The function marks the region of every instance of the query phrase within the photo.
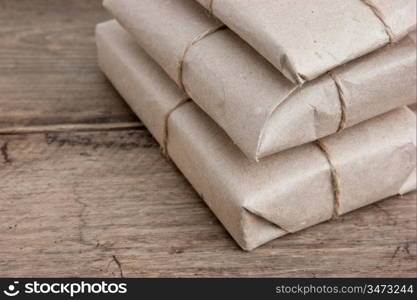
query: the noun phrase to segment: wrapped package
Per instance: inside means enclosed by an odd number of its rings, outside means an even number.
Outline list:
[[[415,115],[408,108],[400,108],[326,138],[273,155],[257,163],[246,158],[219,126],[192,101],[187,101],[186,96],[156,63],[145,53],[115,20],[98,25],[96,30],[99,64],[106,75],[148,128],[159,143],[166,146],[168,155],[187,178],[237,242],[243,249],[250,250],[273,239],[319,223],[395,194],[408,192],[414,189],[416,184],[415,161],[416,140]]]
[[[416,28],[416,0],[263,0],[196,0],[206,8],[266,58],[291,81],[301,83],[311,80],[338,66],[375,50],[389,43],[396,43]]]
[[[205,9],[193,0],[106,0],[104,4],[141,46],[189,96],[202,109],[223,129],[248,158],[255,160],[324,137],[401,106],[412,103],[416,97],[416,62],[415,41],[408,36],[395,46],[388,46],[338,68],[302,86],[290,82],[274,67],[234,33],[224,27],[215,19],[205,13]]]

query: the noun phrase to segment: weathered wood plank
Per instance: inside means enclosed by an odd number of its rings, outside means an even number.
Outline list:
[[[146,130],[119,130],[115,131],[4,135],[0,135],[0,276],[184,276],[392,276],[409,277],[416,276],[416,194],[393,198],[357,211],[332,221],[274,241],[250,253],[241,251],[176,168],[161,156],[158,146]],[[120,269],[115,259],[121,263]]]
[[[61,124],[79,124],[123,122],[137,122],[137,119],[99,70],[97,63],[94,34],[95,24],[111,18],[101,6],[101,0],[80,1],[76,0],[0,0],[0,128],[37,126]]]

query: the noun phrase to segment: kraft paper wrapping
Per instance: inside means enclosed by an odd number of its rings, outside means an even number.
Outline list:
[[[321,140],[321,144],[326,150],[327,155],[313,142],[269,157],[258,163],[248,160],[231,141],[221,128],[191,101],[184,102],[184,95],[164,72],[114,20],[98,25],[96,35],[100,67],[161,144],[166,130],[168,134],[168,154],[242,248],[250,250],[276,238],[330,219],[336,210],[332,166],[338,174],[338,212],[342,214],[395,194],[402,193],[415,189],[416,134],[415,115],[406,108],[401,108],[355,126],[340,133]]]
[[[202,7],[192,0],[108,0],[103,3],[133,36],[140,45],[166,72],[180,87],[184,86],[187,93],[229,136],[248,158],[255,160],[321,138],[398,107],[412,103],[416,97],[416,58],[415,41],[407,37],[397,46],[389,46],[338,68],[327,74],[300,87],[286,79],[283,75],[247,44],[229,29],[221,29],[221,24],[215,19],[207,15]]]
[[[263,0],[196,0],[241,37],[266,58],[288,78],[293,82],[302,83],[313,79],[336,67],[377,49],[389,43],[397,42],[409,33],[415,30],[416,22],[416,0]]]

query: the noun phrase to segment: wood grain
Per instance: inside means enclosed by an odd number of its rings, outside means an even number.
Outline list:
[[[96,23],[109,19],[109,15],[101,6],[101,0],[90,0],[86,1],[74,0],[0,0],[0,128],[15,127],[13,128],[60,124],[79,124],[125,122],[136,122],[138,120],[98,69],[94,37],[94,30]]]
[[[159,147],[146,130],[118,130],[114,131],[25,134],[0,136],[0,276],[103,276],[107,277],[194,276],[299,276],[303,277],[338,276],[387,276],[416,277],[416,193],[389,199],[351,213],[336,221],[328,222],[274,241],[250,253],[241,251],[229,235],[175,167],[161,156]]]

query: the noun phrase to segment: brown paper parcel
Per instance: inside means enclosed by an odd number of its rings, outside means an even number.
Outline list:
[[[415,30],[416,22],[416,0],[255,0],[196,0],[241,37],[266,58],[289,79],[294,82],[302,83],[313,79],[336,67],[377,49],[389,43],[396,43],[409,33]]]
[[[322,139],[320,145],[325,148],[326,153],[314,142],[269,157],[258,163],[248,160],[230,140],[220,127],[191,101],[184,102],[185,96],[161,69],[114,20],[98,25],[96,33],[100,67],[131,106],[158,141],[162,143],[167,130],[168,135],[168,154],[242,248],[249,250],[278,237],[330,219],[335,213],[342,214],[398,193],[405,193],[414,189],[416,184],[415,171],[415,115],[406,108],[401,108],[355,126],[333,136]],[[339,195],[335,199],[335,186],[332,181],[333,167],[337,174]]]
[[[264,157],[326,136],[393,109],[414,102],[416,97],[416,61],[415,42],[409,37],[396,46],[389,46],[332,71],[331,75],[327,74],[301,87],[290,82],[276,69],[234,33],[227,29],[223,29],[217,20],[207,15],[202,7],[192,0],[109,0],[104,2],[106,6],[135,38],[140,45],[167,73],[180,87],[184,86],[187,93],[229,136],[248,158],[257,160]]]

